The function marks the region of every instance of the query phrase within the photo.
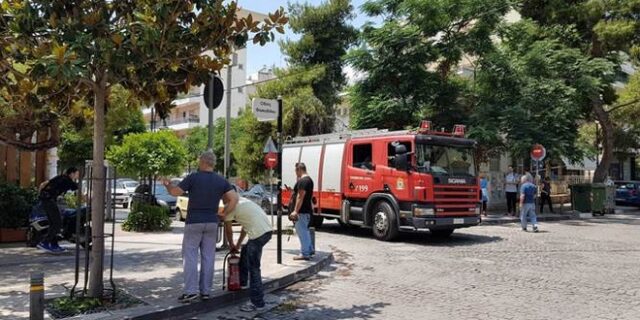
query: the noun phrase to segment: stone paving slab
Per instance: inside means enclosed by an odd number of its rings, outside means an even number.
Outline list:
[[[182,292],[183,283],[181,249],[182,233],[184,229],[184,223],[174,221],[172,232],[154,233],[136,233],[124,232],[118,228],[115,239],[114,280],[117,287],[145,302],[146,306],[138,307],[150,312],[156,312],[178,306],[177,298]],[[28,248],[18,244],[0,246],[0,319],[28,319],[28,304],[29,272],[44,271],[45,277],[46,299],[67,294],[74,282],[75,257],[73,244],[61,243],[70,252],[56,256],[43,253],[35,248]],[[264,281],[272,284],[271,291],[289,283],[293,283],[331,260],[331,255],[319,245],[315,261],[292,261],[293,257],[298,254],[298,237],[283,235],[283,265],[276,264],[276,236],[264,248],[262,260],[262,268]],[[222,261],[226,251],[216,253],[214,284],[214,296],[221,295],[222,277]],[[235,294],[235,299],[245,299],[246,292]],[[106,318],[110,314],[92,315],[92,319]],[[140,316],[144,313],[140,310],[127,309],[126,313],[137,311],[136,315]],[[107,269],[110,261],[108,254],[104,260]],[[108,272],[105,272],[105,287],[108,281]],[[120,319],[124,317],[124,313],[117,313]],[[84,282],[81,274],[80,288]],[[214,307],[213,303],[204,307]],[[88,315],[81,319],[89,319]],[[285,281],[278,281],[288,277]]]

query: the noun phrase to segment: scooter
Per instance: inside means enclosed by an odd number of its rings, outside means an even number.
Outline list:
[[[62,226],[62,233],[58,235],[58,240],[66,240],[73,243],[79,241],[82,246],[88,245],[90,248],[91,240],[91,232],[90,227],[86,227],[87,211],[84,206],[79,209],[80,215],[77,209],[68,208],[61,210]],[[30,215],[29,224],[27,231],[27,238],[26,245],[29,247],[36,247],[43,239],[47,234],[50,222],[40,202],[33,207]],[[76,236],[76,219],[80,218],[80,233]],[[84,240],[87,235],[88,237],[87,241]]]

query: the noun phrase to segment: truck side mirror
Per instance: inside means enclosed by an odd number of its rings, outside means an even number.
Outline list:
[[[408,171],[409,168],[408,155],[406,148],[406,146],[401,144],[399,144],[395,146],[395,150],[394,165],[397,170]]]

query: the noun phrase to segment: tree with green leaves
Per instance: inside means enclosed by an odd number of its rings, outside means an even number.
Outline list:
[[[179,175],[183,172],[187,157],[187,151],[180,140],[171,130],[161,130],[156,132],[150,132],[131,134],[125,136],[121,145],[112,146],[107,153],[107,158],[110,162],[122,174],[134,177],[164,176]]]
[[[365,78],[355,84],[350,94],[352,109],[352,126],[356,128],[379,128],[398,129],[416,125],[420,119],[429,118],[438,126],[449,127],[456,123],[466,123],[471,103],[464,99],[468,90],[468,82],[454,74],[454,69],[463,59],[482,56],[493,49],[493,44],[490,36],[504,15],[510,8],[508,0],[473,0],[469,1],[451,0],[407,0],[401,1],[373,0],[365,3],[362,8],[369,16],[379,16],[385,18],[380,26],[366,25],[361,32],[362,47],[350,52],[348,60],[356,70],[366,74]]]
[[[631,60],[640,61],[640,0],[589,0],[567,1],[550,1],[524,0],[521,4],[519,10],[523,17],[530,18],[537,22],[544,27],[565,29],[570,28],[576,31],[578,36],[572,39],[571,46],[580,50],[588,58],[606,58],[616,64],[622,62],[621,53],[625,53]],[[602,156],[593,178],[594,182],[603,182],[608,174],[610,164],[614,156],[616,126],[609,112],[609,106],[615,105],[618,97],[612,81],[599,92],[594,92],[589,97],[592,117],[599,123],[601,135],[600,139],[603,147]]]
[[[197,168],[198,162],[198,157],[207,149],[208,127],[195,127],[190,130],[184,141],[188,156],[188,161],[189,171],[192,168]],[[217,160],[216,165],[217,170],[222,169],[224,165],[224,136],[225,122],[224,118],[219,118],[214,123],[213,150]],[[231,141],[236,141],[240,135],[246,134],[239,128],[239,121],[237,118],[231,120]],[[234,148],[232,145],[230,167],[230,176],[236,176],[235,155]]]
[[[70,112],[61,119],[62,134],[58,148],[59,166],[64,167],[76,166],[83,167],[86,160],[91,160],[93,141],[92,135],[93,129],[92,125],[93,113],[91,107],[82,101],[72,106]],[[108,111],[106,115],[105,136],[105,147],[108,148],[113,145],[121,143],[124,136],[128,134],[145,132],[146,128],[141,109],[141,102],[122,86],[116,85],[111,88],[108,104]]]
[[[348,23],[355,17],[354,10],[350,0],[327,0],[316,6],[308,4],[293,3],[289,5],[290,17],[290,27],[293,32],[302,36],[297,41],[289,40],[280,42],[280,46],[290,66],[297,68],[310,68],[323,65],[325,72],[312,83],[313,93],[323,104],[329,117],[333,117],[333,108],[339,101],[339,94],[346,83],[346,79],[342,69],[344,65],[343,59],[348,49],[356,42],[358,31]]]
[[[0,81],[2,110],[9,104],[13,110],[38,112],[47,115],[44,122],[49,124],[57,120],[55,115],[77,101],[86,100],[93,109],[93,165],[98,168],[104,167],[105,113],[111,87],[118,83],[148,104],[154,103],[160,117],[168,112],[177,94],[207,81],[210,73],[220,71],[229,61],[229,56],[234,46],[243,46],[252,34],[254,44],[274,40],[273,29],[283,31],[282,26],[288,21],[282,9],[276,11],[263,21],[255,21],[251,15],[240,18],[236,1],[174,0],[142,1],[115,0],[111,1],[16,1],[2,0],[0,7]],[[92,221],[95,226],[90,270],[89,297],[102,296],[104,252],[103,229],[105,198],[105,189],[99,187],[94,189],[91,201]],[[105,179],[103,170],[93,170],[92,180],[97,187]]]
[[[509,25],[502,26],[497,33],[500,43],[497,50],[480,59],[475,85],[478,102],[473,118],[474,122],[469,135],[479,140],[481,146],[492,148],[503,147],[516,157],[526,157],[534,144],[539,143],[546,147],[549,158],[564,156],[573,161],[581,161],[584,153],[577,143],[580,124],[587,120],[591,103],[590,97],[602,91],[614,78],[614,65],[606,59],[585,57],[579,49],[573,48],[564,43],[576,38],[577,34],[572,29],[560,30],[549,30],[528,19]],[[494,137],[503,137],[498,145]]]

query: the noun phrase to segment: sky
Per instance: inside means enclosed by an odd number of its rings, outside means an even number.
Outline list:
[[[264,66],[286,67],[286,63],[285,58],[280,51],[277,41],[281,39],[288,39],[295,40],[299,38],[299,35],[295,34],[287,27],[284,35],[280,34],[276,32],[276,41],[269,43],[264,46],[254,45],[250,42],[247,45],[247,76],[255,73]],[[289,2],[294,3],[302,3],[306,2],[312,5],[318,5],[326,0],[319,0],[299,1],[293,0],[289,1],[285,0],[238,0],[239,6],[245,9],[257,12],[264,13],[273,12],[281,6],[287,9]],[[360,6],[367,0],[352,0],[352,5],[354,6],[357,16],[351,23],[356,27],[361,27],[366,21],[373,21],[373,19],[360,12]]]

